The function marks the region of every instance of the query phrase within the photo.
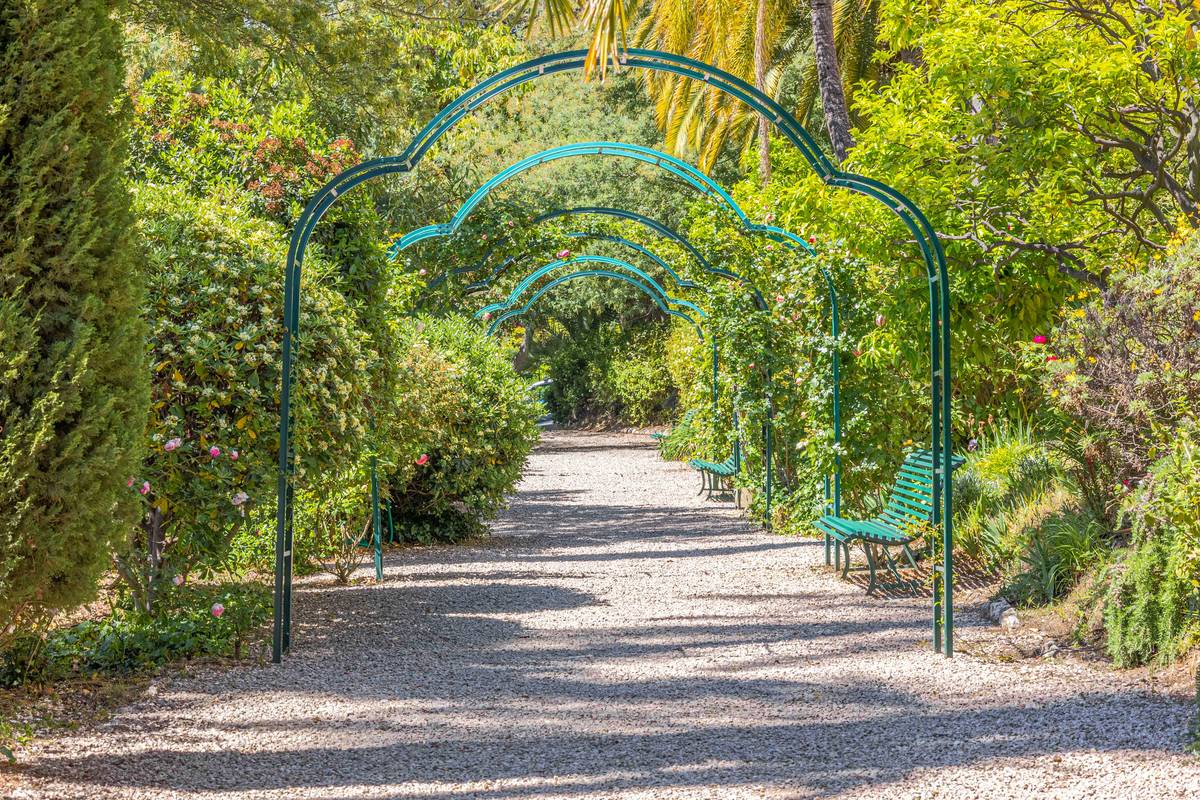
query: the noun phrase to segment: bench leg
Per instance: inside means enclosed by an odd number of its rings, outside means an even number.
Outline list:
[[[869,581],[869,585],[867,590],[868,594],[872,594],[875,590],[877,581],[876,574],[876,559],[873,550],[873,546],[864,542],[863,547],[868,563],[870,574]]]
[[[902,546],[903,552],[910,566],[915,570],[918,568],[915,559],[915,557],[907,543]]]
[[[848,578],[848,573],[851,567],[850,548],[850,540],[847,539],[842,542],[843,555],[842,576],[843,580]]]

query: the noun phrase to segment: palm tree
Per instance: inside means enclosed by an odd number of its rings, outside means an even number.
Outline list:
[[[592,32],[585,74],[604,76],[627,43],[628,22],[643,5],[646,13],[633,38],[637,43],[703,60],[746,80],[768,95],[777,96],[782,69],[797,52],[801,33],[812,37],[814,65],[801,93],[801,113],[806,115],[818,93],[835,157],[841,162],[853,146],[846,86],[874,74],[875,65],[870,57],[875,43],[878,0],[808,0],[808,32],[800,21],[805,5],[794,0],[584,0],[576,11],[576,0],[502,0],[502,13],[524,13],[532,27],[538,18],[545,18],[553,34],[566,34],[575,23]],[[669,150],[696,150],[702,167],[710,168],[726,139],[741,139],[745,148],[758,141],[760,174],[764,181],[770,177],[768,123],[751,115],[743,105],[712,89],[676,76],[657,73],[646,79]],[[850,72],[844,77],[838,61],[850,56]]]
[[[810,0],[812,34],[816,72],[828,135],[837,161],[843,161],[854,143],[851,135],[849,113],[835,43],[833,0]]]

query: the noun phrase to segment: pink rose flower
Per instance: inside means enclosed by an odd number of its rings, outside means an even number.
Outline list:
[[[1040,335],[1035,335],[1032,339],[1033,344],[1046,344],[1048,341],[1047,336],[1038,334]]]
[[[211,608],[211,612],[212,616],[216,618],[220,618],[223,614],[225,610],[224,605],[218,602],[213,604]]]
[[[775,299],[776,304],[781,304],[785,302],[785,299],[783,295],[777,295]]]
[[[134,479],[135,478],[131,477],[127,480],[127,487],[133,488],[132,487],[134,483]]]
[[[423,276],[427,275],[427,269],[423,268],[422,267],[419,271],[419,275]]]
[[[415,461],[416,465],[420,466],[424,466],[429,462],[430,458],[427,453],[422,453]]]
[[[875,324],[879,327],[883,327],[886,323],[886,318],[884,314],[881,313],[876,316],[875,320]]]
[[[209,451],[210,457],[215,458],[219,457],[221,452],[217,446],[212,446]]]
[[[179,586],[183,585],[184,581],[184,577],[178,574],[174,576],[172,581],[175,586]]]
[[[243,491],[240,491],[231,497],[231,503],[236,507],[242,506],[249,499],[247,494]]]
[[[564,249],[557,252],[557,258],[561,259],[565,259],[571,257],[571,251],[568,249]]]
[[[169,440],[165,443],[163,448],[165,452],[171,452],[181,446],[183,440],[179,437],[176,437]]]
[[[150,484],[148,481],[144,481],[139,490],[140,494],[147,495],[150,491]]]
[[[491,312],[485,312],[482,318],[486,321],[491,319],[493,317],[492,316]]]
[[[229,458],[234,461],[238,460],[239,456],[239,452],[236,450],[232,450],[229,455]]]

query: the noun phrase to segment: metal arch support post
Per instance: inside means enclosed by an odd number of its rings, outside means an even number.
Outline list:
[[[625,66],[669,73],[701,81],[745,103],[801,152],[810,167],[824,183],[873,198],[894,213],[917,241],[930,283],[931,418],[931,446],[935,467],[932,496],[934,526],[942,526],[943,562],[935,578],[934,647],[948,657],[953,655],[953,556],[951,456],[952,434],[950,427],[952,377],[950,296],[944,251],[931,223],[914,203],[898,190],[872,179],[840,170],[823,154],[808,131],[776,101],[735,76],[691,58],[638,48],[625,51],[619,60]],[[294,450],[290,436],[293,345],[298,330],[300,286],[304,255],[314,227],[340,196],[372,178],[409,173],[434,143],[463,118],[491,98],[542,76],[584,69],[588,51],[576,50],[539,57],[501,72],[461,95],[436,115],[401,154],[368,161],[348,169],[328,181],[308,202],[293,228],[284,278],[284,321],[281,388],[274,619],[272,642],[272,659],[278,663],[290,645]]]

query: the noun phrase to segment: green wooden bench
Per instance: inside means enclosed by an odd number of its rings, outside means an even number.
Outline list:
[[[932,495],[934,468],[931,450],[918,450],[906,457],[900,468],[886,505],[880,514],[869,520],[853,520],[831,515],[824,515],[814,523],[815,527],[834,541],[834,546],[842,548],[845,555],[842,576],[846,577],[850,567],[850,544],[857,543],[861,545],[866,556],[870,573],[869,594],[879,585],[885,588],[910,587],[917,581],[903,581],[889,548],[899,547],[911,566],[916,567],[914,556],[908,545],[917,537],[912,526],[931,522],[933,518]],[[876,570],[880,563],[875,548],[882,551],[885,567],[896,580],[895,584],[877,584]],[[965,461],[962,457],[952,456],[952,468],[955,469]]]
[[[690,423],[696,412],[696,409],[692,409],[684,414],[679,423],[678,422],[670,432],[654,432],[649,434],[650,438],[660,443],[667,438],[673,433],[675,428],[687,426]]]
[[[721,482],[726,478],[730,478],[737,474],[740,469],[740,448],[736,443],[730,456],[721,462],[714,462],[701,459],[692,459],[688,461],[688,465],[699,472],[702,480],[700,493],[703,494],[707,491],[709,495],[721,489]]]

